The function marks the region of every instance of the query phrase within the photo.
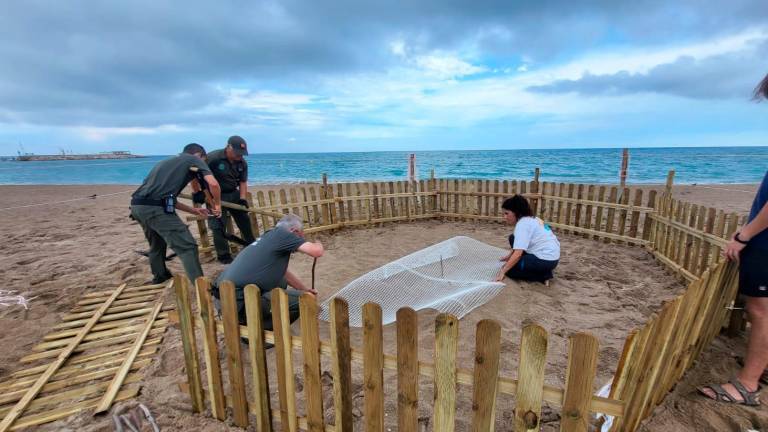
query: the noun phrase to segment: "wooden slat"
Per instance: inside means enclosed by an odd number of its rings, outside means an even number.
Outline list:
[[[590,407],[591,412],[598,412],[614,416],[622,416],[624,411],[623,402],[593,395]],[[564,397],[564,390],[554,387],[545,385],[543,400],[556,405],[562,405]],[[499,393],[512,396],[516,396],[517,380],[505,377],[499,377]],[[469,370],[458,368],[456,375],[456,383],[472,387],[474,381],[473,372]],[[435,377],[434,364],[427,362],[419,362],[418,374],[433,381]],[[384,355],[384,367],[388,370],[397,371],[397,356]],[[320,344],[321,353],[332,358],[335,357],[331,343],[322,340]],[[358,349],[351,349],[351,361],[361,365],[363,361],[363,353]],[[293,349],[300,350],[303,342],[298,338],[292,338]],[[265,331],[265,342],[274,342],[273,332]],[[247,335],[248,331],[245,326],[241,326],[241,334]],[[219,324],[219,330],[223,332],[223,326]]]
[[[321,365],[320,342],[317,319],[318,313],[318,306],[314,297],[309,294],[303,294],[300,299],[300,318],[303,359],[304,383],[304,398],[306,402],[307,422],[307,431],[312,432],[324,432],[323,398],[321,376]]]
[[[80,343],[90,331],[92,327],[96,324],[104,313],[111,305],[114,300],[122,293],[127,285],[123,284],[117,288],[98,310],[94,313],[92,317],[81,331],[59,355],[55,361],[51,363],[44,373],[39,377],[31,387],[3,419],[0,423],[0,432],[8,431],[14,423],[23,413],[27,407],[38,394],[41,390],[75,350]]]
[[[418,384],[419,380],[418,359],[418,320],[416,312],[410,308],[402,308],[397,311],[396,317],[397,335],[397,356],[398,416],[398,431],[411,432],[418,432]]]
[[[249,283],[244,289],[244,296],[247,320],[247,327],[249,343],[248,349],[251,361],[252,386],[254,398],[254,402],[251,406],[256,418],[256,426],[258,431],[272,431],[272,416],[270,406],[270,395],[264,336],[261,307],[262,301],[259,287]]]
[[[109,385],[106,391],[98,405],[95,411],[96,414],[106,412],[111,406],[126,377],[151,329],[161,309],[163,304],[162,300],[159,300],[147,319],[145,326],[143,330],[136,339],[133,346]]]
[[[288,297],[284,289],[276,288],[271,291],[271,307],[275,341],[278,382],[278,390],[281,418],[281,427],[290,432],[297,432],[295,387],[292,350],[288,304]],[[344,214],[340,211],[339,215]]]
[[[575,211],[573,225],[577,227],[583,227],[582,213],[584,197],[584,188],[585,188],[583,184],[578,184],[576,192],[577,202],[575,206]]]
[[[233,403],[233,420],[237,426],[245,428],[249,426],[248,412],[242,356],[238,316],[238,310],[236,299],[235,286],[229,281],[224,281],[219,286],[221,299],[222,317],[224,328],[224,336],[229,379]]]
[[[437,316],[435,321],[434,386],[434,431],[453,432],[455,425],[456,397],[456,358],[458,346],[458,329],[459,323],[457,317],[443,313]]]
[[[176,290],[176,308],[179,312],[179,325],[181,332],[181,338],[184,349],[184,362],[187,372],[187,381],[189,384],[190,395],[192,398],[192,411],[197,413],[202,412],[204,408],[203,397],[203,388],[200,377],[200,362],[197,356],[197,344],[195,340],[195,334],[194,319],[192,315],[192,306],[189,300],[189,281],[186,276],[177,275],[173,276],[173,284]]]
[[[65,379],[59,379],[60,377],[54,376],[58,379],[50,381],[41,389],[40,394],[52,392],[95,380],[113,376],[118,370],[118,366],[101,369],[96,371],[73,375]],[[4,404],[19,401],[26,394],[27,389],[14,390],[10,389],[0,396],[0,403]],[[130,370],[137,370],[149,364],[152,359],[144,359],[134,362]]]
[[[353,425],[351,393],[351,350],[349,334],[348,309],[347,301],[335,296],[331,304],[331,335],[333,374],[334,380],[333,390],[335,418],[335,429],[339,432],[352,432]]]
[[[81,343],[74,349],[73,353],[80,353],[90,349],[106,347],[111,348],[124,343],[133,341],[137,332]],[[42,352],[34,353],[21,358],[19,362],[28,363],[43,359],[56,357],[66,350],[66,348],[55,348]],[[156,320],[150,333],[150,336],[160,336],[165,332],[166,326],[166,322],[157,322]]]
[[[384,400],[383,377],[383,343],[382,310],[378,304],[366,303],[363,307],[364,374],[363,378],[364,390],[364,410],[365,430],[369,432],[382,432],[384,428]]]
[[[562,408],[561,431],[585,432],[589,430],[589,403],[593,390],[593,385],[597,363],[598,343],[594,336],[584,333],[576,333],[569,338],[569,361],[566,373],[566,381],[565,398]]]
[[[501,336],[501,326],[493,320],[484,319],[478,323],[476,331],[475,346],[473,399],[472,406],[473,413],[472,432],[490,432],[494,430],[497,390],[498,392],[498,378]]]
[[[66,406],[38,414],[21,417],[9,430],[15,431],[61,419],[93,407],[99,402],[99,398],[94,398],[80,402],[66,405]],[[134,398],[138,395],[139,389],[138,385],[127,389],[118,393],[114,401],[119,401]]]
[[[77,400],[81,400],[85,397],[96,394],[102,393],[109,386],[110,382],[106,381],[95,384],[88,385],[80,387],[74,387],[73,389],[55,393],[46,396],[38,397],[28,406],[28,411],[32,412],[37,411],[48,411],[55,408],[63,402],[70,403]],[[123,384],[131,384],[141,381],[143,377],[140,374],[134,373],[126,377]],[[10,411],[10,407],[0,409],[0,417],[5,416]]]
[[[204,277],[199,277],[196,281],[197,300],[202,324],[203,336],[202,338],[206,365],[206,374],[212,413],[215,418],[219,420],[224,420],[226,416],[221,367],[219,359],[219,351],[214,308],[210,292],[210,282]]]
[[[652,241],[651,237],[653,229],[653,221],[649,214],[645,214],[644,217],[642,233],[642,238],[646,240]],[[647,200],[647,206],[655,209],[656,203],[656,191],[652,189],[649,193]]]
[[[608,207],[607,211],[607,215],[605,229],[605,233],[615,233],[615,219],[616,207]],[[610,203],[617,203],[618,196],[616,186],[611,186],[608,201]],[[610,244],[610,240],[606,238],[605,242]]]
[[[541,407],[542,402],[548,337],[546,331],[538,325],[530,324],[523,327],[520,349],[520,360],[518,370],[518,383],[515,410],[515,431],[538,431],[540,427]]]
[[[628,212],[626,209],[620,209],[619,211],[618,230],[617,232],[620,236],[625,234]],[[619,204],[625,206],[629,206],[630,194],[630,188],[623,188],[619,200]]]

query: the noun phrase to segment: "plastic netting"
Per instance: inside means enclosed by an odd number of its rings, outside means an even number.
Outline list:
[[[507,251],[464,236],[458,236],[418,251],[371,271],[350,283],[335,295],[346,300],[349,306],[349,324],[354,327],[362,327],[362,308],[365,303],[371,302],[381,304],[383,324],[395,322],[397,310],[407,306],[416,310],[433,309],[461,318],[475,308],[482,305],[494,297],[504,288],[505,284],[493,281],[503,263],[499,260]],[[331,297],[323,303],[320,318],[329,322]]]

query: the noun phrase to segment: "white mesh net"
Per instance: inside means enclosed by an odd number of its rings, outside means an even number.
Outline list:
[[[396,311],[404,306],[417,310],[429,308],[454,315],[460,318],[497,295],[505,287],[504,283],[492,282],[503,263],[499,260],[507,251],[464,236],[458,236],[408,255],[374,270],[353,281],[334,295],[347,300],[349,307],[350,326],[362,327],[362,308],[365,303],[372,302],[381,305],[384,325],[396,321]],[[331,297],[323,303],[320,318],[329,322]]]

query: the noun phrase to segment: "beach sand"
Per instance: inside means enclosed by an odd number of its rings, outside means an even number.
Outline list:
[[[128,197],[135,186],[0,186],[5,203],[0,211],[0,231],[7,244],[0,252],[4,265],[0,270],[3,289],[15,290],[32,299],[29,312],[19,307],[0,307],[0,345],[0,379],[21,368],[17,361],[39,342],[85,292],[115,287],[123,282],[137,286],[151,278],[147,260],[134,251],[147,249],[140,227],[128,219]],[[521,326],[531,321],[542,325],[550,334],[545,382],[563,387],[567,357],[567,337],[571,332],[584,331],[594,334],[601,344],[595,390],[610,381],[627,333],[647,320],[663,301],[685,288],[641,249],[626,246],[601,244],[576,236],[560,235],[564,255],[552,287],[511,281],[495,300],[471,312],[460,321],[460,366],[471,369],[475,323],[489,317],[502,324],[502,374],[515,377]],[[332,235],[319,235],[328,250],[316,269],[321,301],[364,273],[407,254],[456,235],[466,235],[502,248],[511,229],[500,224],[432,221],[344,230]],[[694,386],[728,379],[738,368],[732,355],[744,353],[745,340],[719,337],[645,425],[643,431],[737,430],[741,427],[765,428],[768,416],[755,409],[713,404],[692,393]],[[147,370],[139,400],[149,407],[164,430],[228,430],[227,426],[206,416],[192,415],[188,396],[179,391],[177,384],[186,380],[178,328],[169,328],[161,351]],[[742,213],[748,212],[756,185],[698,185],[674,187],[675,197]],[[88,412],[37,429],[97,431],[113,429],[108,418],[93,419]],[[419,312],[419,342],[421,359],[428,359],[432,353],[434,311]],[[387,426],[396,426],[395,376],[385,372]],[[471,420],[471,389],[460,390],[457,430],[467,430]],[[511,429],[513,400],[501,395],[497,411],[497,430]],[[426,426],[430,417],[431,382],[420,381],[420,414]],[[311,259],[299,255],[290,264],[297,274],[309,279]],[[557,407],[545,409],[543,430],[558,430]],[[385,352],[395,354],[394,324],[384,328]],[[216,276],[223,267],[210,258],[203,258],[205,275]],[[352,388],[356,414],[362,411],[362,388],[358,379]],[[182,271],[177,258],[168,264],[173,273]],[[353,345],[360,344],[360,329],[352,329]],[[76,199],[70,202],[41,206],[34,204]],[[327,338],[327,327],[321,326],[322,335]]]

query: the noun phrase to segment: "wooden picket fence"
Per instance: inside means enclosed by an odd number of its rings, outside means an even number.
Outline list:
[[[626,340],[609,396],[625,401],[625,416],[614,423],[613,431],[634,431],[663,399],[702,352],[721,331],[728,312],[727,306],[732,302],[737,290],[737,267],[733,263],[723,262],[705,271],[701,278],[694,280],[684,293],[664,303],[663,308],[642,327],[631,332]]]
[[[629,333],[607,404],[624,404],[623,415],[611,430],[632,431],[648,416],[728,321],[733,331],[743,327],[742,313],[728,313],[736,295],[736,268],[722,261],[721,250],[743,219],[739,215],[670,198],[673,172],[668,175],[666,188],[660,191],[611,186],[540,182],[538,168],[533,181],[469,179],[430,179],[417,182],[366,182],[330,184],[324,175],[322,184],[293,186],[276,190],[258,190],[249,199],[253,204],[249,209],[232,205],[227,206],[249,212],[255,233],[261,233],[273,227],[284,214],[292,212],[304,218],[307,233],[338,230],[345,227],[434,218],[452,220],[503,221],[500,206],[504,199],[515,194],[522,194],[530,200],[536,214],[559,232],[577,235],[608,243],[612,242],[643,247],[672,272],[690,283],[683,294],[668,302],[642,327]],[[515,380],[499,377],[499,391],[514,394],[519,389]],[[205,223],[198,219],[202,252],[211,250]],[[569,392],[544,387],[544,399],[554,403],[565,400],[555,392]],[[478,383],[469,372],[457,372],[458,383]],[[321,345],[321,352],[334,355],[333,340],[330,345]],[[590,378],[583,382],[582,391],[591,394],[592,386]],[[610,413],[608,408],[598,409],[594,399],[590,410]],[[424,369],[419,362],[419,373],[433,374],[435,369]],[[396,368],[398,359],[393,358],[384,368]],[[525,382],[538,379],[522,374],[517,378]],[[302,346],[301,338],[292,337],[294,348]],[[277,337],[267,332],[265,338],[270,341]],[[521,368],[527,354],[521,351]],[[244,327],[240,333],[248,334]]]
[[[271,297],[273,332],[262,329],[260,290],[254,285],[245,286],[244,293],[249,325],[239,326],[234,286],[228,281],[221,284],[221,320],[216,319],[207,279],[199,278],[196,282],[197,309],[192,307],[189,280],[178,275],[175,285],[190,393],[194,412],[203,412],[208,394],[212,416],[225,421],[230,406],[234,424],[243,428],[253,424],[258,431],[271,431],[276,421],[282,431],[353,431],[352,382],[363,382],[364,400],[362,426],[367,431],[385,431],[385,402],[384,369],[397,372],[397,426],[399,431],[420,431],[418,405],[423,402],[433,406],[433,431],[454,431],[458,385],[472,387],[472,431],[493,431],[497,412],[497,394],[513,395],[516,401],[515,431],[539,430],[542,402],[562,406],[561,431],[588,431],[591,413],[599,412],[621,417],[624,405],[618,400],[593,396],[592,391],[597,362],[598,342],[591,334],[575,333],[569,339],[569,355],[565,389],[544,385],[548,335],[542,327],[532,324],[524,327],[520,346],[518,379],[500,376],[501,328],[498,322],[486,319],[479,322],[476,327],[474,371],[457,368],[459,320],[448,314],[439,314],[435,320],[435,338],[433,362],[421,361],[418,355],[418,325],[416,312],[408,307],[397,312],[397,356],[384,354],[381,306],[371,302],[363,307],[363,347],[351,347],[347,302],[336,297],[331,305],[330,341],[319,339],[318,306],[313,296],[305,294],[300,298],[300,336],[292,336],[288,316],[288,295],[281,289],[275,289]],[[321,356],[331,358],[333,380],[333,420],[327,422],[324,413],[321,379]],[[297,412],[293,351],[300,351],[303,359],[302,378],[305,413]],[[431,379],[434,384],[434,401],[419,402],[419,377]],[[252,398],[248,398],[241,338],[247,338],[250,363]],[[218,340],[218,332],[223,332],[229,393],[225,395]],[[196,329],[200,330],[205,363],[205,386],[201,377],[201,364],[196,346]],[[268,376],[277,373],[278,408],[273,410]],[[275,367],[268,368],[264,343],[275,344]],[[352,377],[352,363],[363,363],[362,377]]]

